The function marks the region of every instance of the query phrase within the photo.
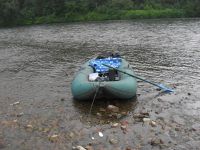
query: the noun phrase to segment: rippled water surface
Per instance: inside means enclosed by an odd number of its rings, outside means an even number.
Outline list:
[[[90,143],[95,150],[110,149],[142,149],[198,149],[200,145],[200,91],[200,19],[172,19],[170,20],[150,20],[116,21],[83,23],[42,25],[0,29],[0,149],[70,149],[74,146],[81,145],[84,147]],[[151,85],[143,82],[138,82],[137,98],[135,100],[123,102],[116,101],[112,102],[102,100],[102,102],[95,102],[91,117],[89,114],[89,109],[92,102],[78,102],[74,101],[71,94],[70,85],[75,73],[85,61],[95,56],[101,51],[118,51],[125,58],[129,61],[137,74],[153,81],[163,83],[167,86],[174,88],[175,92],[171,94],[163,94]],[[108,104],[113,104],[119,107],[120,111],[114,119],[108,114],[99,110],[101,108],[105,109]],[[155,127],[137,120],[135,114],[146,113],[150,119],[156,122]],[[119,127],[125,123],[126,125],[126,132]],[[116,122],[120,125],[113,129],[112,124]],[[99,131],[103,133],[103,137],[98,136]]]

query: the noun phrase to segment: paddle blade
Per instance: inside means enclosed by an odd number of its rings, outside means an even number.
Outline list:
[[[166,87],[162,84],[159,84],[158,87],[165,92],[168,93],[174,92],[174,90]]]

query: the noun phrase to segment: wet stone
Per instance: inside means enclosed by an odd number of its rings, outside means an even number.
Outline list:
[[[64,101],[65,101],[65,98],[62,98],[59,100]]]
[[[72,147],[72,150],[88,150],[84,148],[85,147],[79,146],[75,146],[77,147]]]
[[[24,115],[24,113],[22,112],[18,114],[17,113],[17,117],[20,117]]]
[[[25,129],[28,131],[33,131],[33,126],[30,124],[29,124],[25,126]]]
[[[20,104],[20,102],[18,101],[16,102],[15,102],[9,105],[11,105],[12,106]]]
[[[128,115],[128,112],[121,112],[121,115],[126,116]]]
[[[99,137],[103,137],[103,133],[101,132],[99,132]]]
[[[143,122],[146,123],[148,123],[152,120],[149,118],[143,118]]]
[[[182,129],[179,127],[175,127],[175,131],[180,131]]]
[[[75,136],[73,132],[70,132],[69,136],[71,137],[69,138],[73,138]]]
[[[98,117],[102,117],[102,114],[101,113],[97,113],[96,114]]]
[[[149,123],[152,127],[156,127],[157,125],[155,121],[150,121],[150,123]]]
[[[113,138],[112,138],[108,141],[112,144],[117,144],[118,142],[118,140]]]
[[[119,107],[112,105],[108,105],[107,110],[110,112],[118,113],[119,111]]]
[[[124,150],[131,150],[131,148],[130,147],[126,147],[126,149]]]
[[[59,137],[60,136],[55,134],[51,136],[49,136],[49,140],[52,142],[57,142]]]
[[[119,126],[119,123],[114,123],[110,126],[114,128],[115,128]]]
[[[156,138],[151,139],[150,143],[152,146],[156,146],[161,145],[165,142],[162,141],[162,139],[160,139],[156,137]]]
[[[145,112],[141,112],[138,114],[136,114],[132,117],[135,117],[133,118],[137,120],[135,121],[142,121],[144,117],[145,118],[148,118],[149,117],[149,113]]]
[[[126,125],[122,125],[121,128],[122,130],[126,130],[127,126],[126,128]]]
[[[88,145],[84,148],[86,148],[86,150],[94,150],[94,148],[90,145]]]
[[[99,111],[102,112],[106,112],[106,109],[102,108],[100,108]]]

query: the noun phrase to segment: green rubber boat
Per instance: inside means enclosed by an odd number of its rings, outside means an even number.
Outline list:
[[[105,73],[101,73],[95,72],[95,68],[90,65],[91,61],[90,59],[89,61],[82,65],[80,69],[76,74],[72,82],[71,87],[72,94],[74,99],[77,100],[91,100],[95,97],[97,99],[112,99],[127,100],[132,99],[135,97],[137,88],[137,82],[135,78],[131,77],[131,76],[118,71],[114,69],[110,69]],[[125,59],[121,58],[120,59],[120,64],[118,67],[118,69],[129,74],[134,75],[134,71],[133,70]]]

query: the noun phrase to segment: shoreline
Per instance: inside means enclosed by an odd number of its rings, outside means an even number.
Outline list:
[[[59,16],[51,15],[46,16],[36,17],[32,19],[21,19],[15,23],[7,25],[4,25],[0,24],[0,28],[13,27],[21,26],[38,25],[46,24],[63,23],[85,22],[105,21],[122,20],[127,20],[154,19],[162,19],[185,18],[189,18],[193,19],[198,17],[192,16],[190,16],[185,10],[181,9],[165,9],[161,10],[157,9],[151,9],[149,10],[121,10],[113,12],[104,12],[104,13],[96,11],[88,12],[84,14],[72,13],[70,14],[68,13],[63,16]]]

